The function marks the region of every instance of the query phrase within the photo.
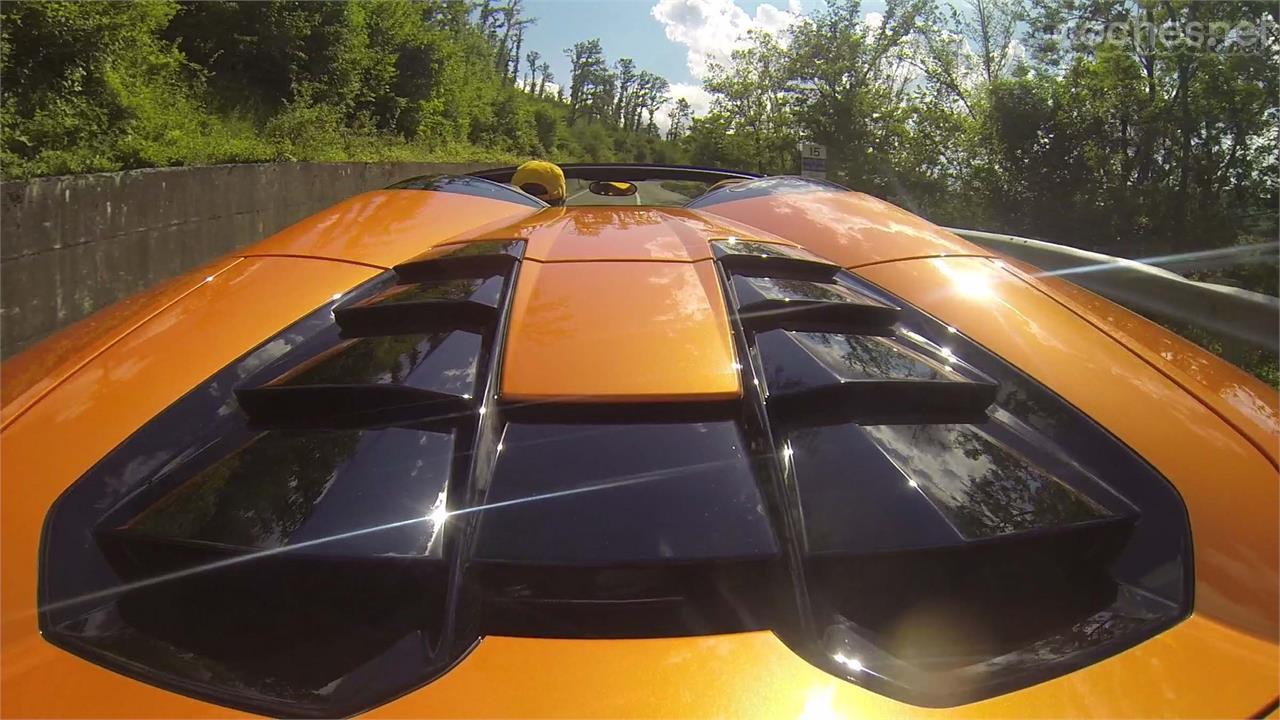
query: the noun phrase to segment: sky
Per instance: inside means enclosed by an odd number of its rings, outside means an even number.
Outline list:
[[[526,31],[525,48],[538,51],[549,64],[558,83],[568,83],[569,64],[563,50],[580,41],[598,37],[610,63],[627,56],[635,60],[638,67],[667,78],[672,84],[672,96],[688,98],[696,114],[705,113],[710,99],[700,85],[709,61],[724,61],[750,28],[775,32],[784,29],[798,17],[821,6],[822,0],[525,0],[525,14],[538,20]],[[883,10],[883,0],[867,0],[861,9],[868,14]]]

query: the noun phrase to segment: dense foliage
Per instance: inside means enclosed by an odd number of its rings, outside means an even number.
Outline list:
[[[610,65],[600,41],[587,39],[563,50],[572,70],[558,85],[542,55],[526,46],[522,0],[359,0],[355,2],[7,2],[0,6],[0,61],[3,167],[6,178],[163,165],[290,159],[516,160],[534,155],[569,160],[688,162],[777,173],[797,171],[797,141],[816,141],[829,147],[833,180],[885,197],[940,223],[1006,231],[1132,256],[1191,251],[1277,237],[1280,34],[1275,3],[1162,0],[890,0],[872,21],[855,0],[832,0],[779,35],[755,34],[704,82],[714,101],[709,114],[695,118],[687,101],[670,102],[668,82],[625,57]],[[1271,268],[1230,279],[1276,293],[1276,272]],[[1066,31],[1088,27],[1121,29],[1118,35]],[[1141,24],[1170,36],[1142,35]],[[1204,42],[1203,30],[1217,31],[1216,42]]]
[[[710,114],[693,120],[687,143],[694,162],[743,166],[766,172],[795,172],[797,140],[806,139],[829,146],[832,179],[879,195],[943,224],[1000,230],[1135,257],[1270,240],[1277,238],[1280,37],[1275,3],[1120,0],[990,0],[888,0],[882,20],[868,24],[855,0],[832,0],[781,38],[759,34],[725,66],[714,68],[705,86],[716,97]],[[1275,266],[1234,279],[1276,295]]]
[[[677,146],[660,137],[652,118],[666,99],[667,84],[624,58],[610,71],[599,41],[580,43],[566,53],[589,47],[592,65],[573,75],[571,99],[555,97],[549,64],[523,46],[524,29],[535,20],[523,15],[520,0],[362,0],[355,2],[183,2],[144,0],[137,2],[7,2],[0,6],[0,77],[3,81],[1,157],[6,178],[170,165],[279,160],[516,160],[537,155],[569,160],[676,161],[682,157]]]
[[[685,141],[693,162],[747,167],[769,173],[797,171],[796,142],[809,139],[829,147],[828,175],[846,185],[876,194],[942,224],[1007,232],[1129,257],[1149,257],[1276,241],[1280,196],[1280,76],[1280,6],[1275,3],[1132,0],[888,0],[884,14],[870,23],[855,0],[830,0],[824,9],[803,20],[782,37],[757,35],[724,66],[714,67],[704,86],[715,96],[710,114],[693,120]],[[1276,355],[1208,335],[1189,318],[1170,326],[1275,385],[1280,381]],[[1276,295],[1279,274],[1273,250],[1272,261],[1197,272],[1194,277]]]

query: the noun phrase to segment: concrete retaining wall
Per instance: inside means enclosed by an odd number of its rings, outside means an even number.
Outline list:
[[[0,194],[0,356],[10,356],[56,330],[144,288],[265,237],[344,198],[416,175],[473,171],[487,166],[475,165],[411,163],[278,163],[159,169],[48,178],[2,184]]]

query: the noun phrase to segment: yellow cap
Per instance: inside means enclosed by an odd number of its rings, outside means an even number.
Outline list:
[[[547,202],[558,201],[565,197],[566,189],[566,182],[562,170],[555,164],[544,161],[535,160],[521,164],[512,177],[512,184],[524,191]]]

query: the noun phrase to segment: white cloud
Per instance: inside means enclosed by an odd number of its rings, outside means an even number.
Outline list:
[[[655,121],[662,133],[666,133],[670,125],[670,119],[667,114],[677,99],[683,98],[689,102],[694,117],[704,115],[709,111],[712,99],[712,95],[698,84],[682,83],[672,83],[669,91],[671,99],[664,103],[655,117]]]
[[[754,16],[749,15],[732,0],[658,0],[651,10],[651,15],[663,25],[668,39],[687,48],[687,62],[690,73],[696,78],[703,79],[711,62],[726,64],[733,50],[745,45],[747,32],[754,29],[774,34],[784,31],[801,16],[800,0],[789,0],[785,9],[767,3],[757,6]]]
[[[670,89],[671,100],[668,105],[681,97],[689,102],[694,116],[700,116],[706,114],[709,110],[712,99],[712,95],[700,85],[685,83],[672,83]]]
[[[1009,51],[1005,67],[1002,69],[1006,72],[1012,71],[1019,63],[1023,63],[1027,61],[1027,53],[1026,46],[1015,37],[1011,39]]]
[[[528,92],[534,92],[538,89],[539,82],[535,81],[530,83],[527,78],[521,78],[516,85]],[[556,82],[546,82],[544,91],[548,97],[555,97],[557,92],[560,87]]]

